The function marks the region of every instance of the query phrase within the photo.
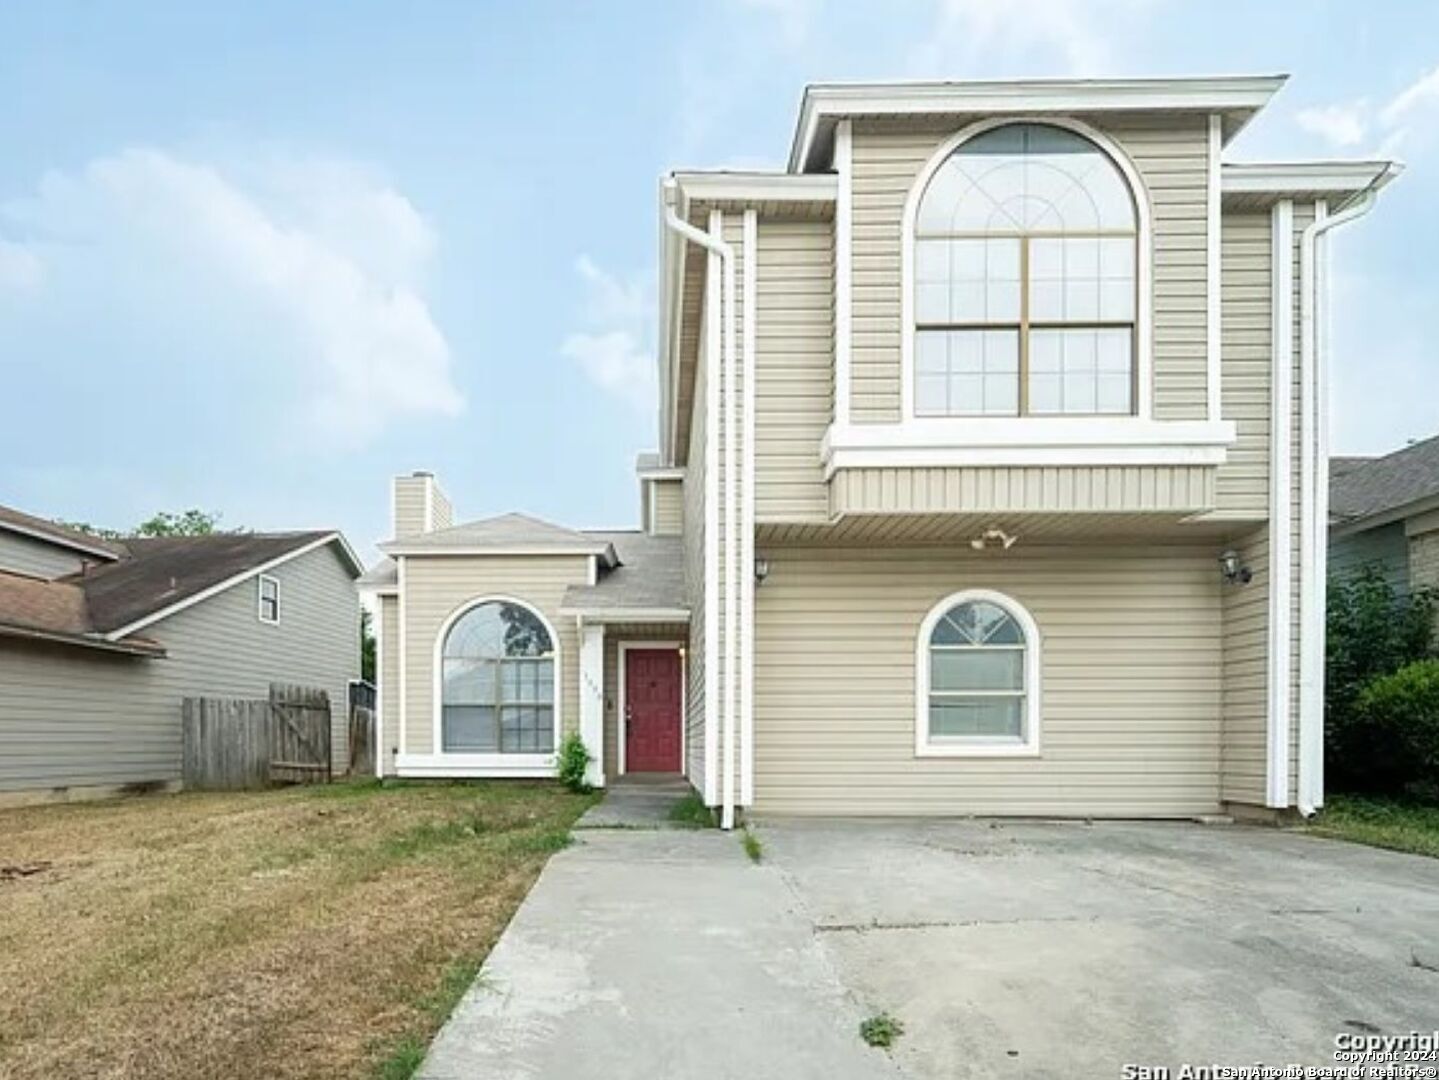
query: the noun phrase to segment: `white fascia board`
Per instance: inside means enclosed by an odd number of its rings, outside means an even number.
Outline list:
[[[340,533],[334,533],[318,538],[302,546],[266,562],[252,567],[173,604],[104,635],[107,640],[116,641],[143,628],[221,593],[234,586],[266,573],[270,570],[319,548],[338,541],[358,575],[363,569]]]
[[[1359,193],[1372,187],[1377,189],[1389,183],[1403,171],[1402,163],[1386,160],[1313,160],[1315,161],[1226,163],[1221,168],[1221,186],[1223,194],[1272,194],[1278,197],[1304,193],[1323,194]]]
[[[637,468],[636,473],[637,477],[642,480],[684,480],[687,470],[682,466],[658,466],[660,467]]]
[[[827,479],[839,468],[1007,466],[1216,465],[1224,463],[1228,448],[1236,439],[1236,427],[1233,421],[1161,421],[1077,419],[1032,420],[967,418],[956,427],[953,420],[915,420],[899,425],[832,425],[825,436],[821,451]]]
[[[1022,80],[832,84],[815,84],[805,88],[788,163],[790,173],[804,173],[821,125],[839,116],[879,116],[966,113],[994,114],[1047,112],[1176,111],[1252,114],[1265,106],[1287,79],[1284,75],[1270,76],[1231,76],[1171,79]]]
[[[561,606],[560,615],[576,617],[593,623],[630,622],[687,622],[691,616],[688,608],[601,608]]]
[[[685,171],[673,173],[675,181],[688,197],[693,201],[826,203],[835,201],[838,191],[838,178],[831,174],[799,174],[784,172]]]
[[[612,564],[616,558],[611,544],[577,545],[477,545],[411,546],[400,543],[381,545],[381,550],[390,555],[418,557],[429,556],[597,556]]]

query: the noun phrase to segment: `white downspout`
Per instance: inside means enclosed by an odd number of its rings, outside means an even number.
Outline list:
[[[1324,342],[1317,321],[1321,282],[1316,271],[1317,242],[1328,232],[1368,213],[1376,201],[1376,187],[1370,186],[1353,204],[1334,216],[1326,216],[1324,201],[1316,202],[1316,220],[1302,231],[1300,252],[1301,294],[1300,331],[1301,416],[1301,548],[1298,796],[1297,809],[1307,818],[1323,805],[1323,730],[1328,504],[1328,400]]]
[[[725,447],[724,482],[728,493],[726,497],[726,548],[725,661],[723,670],[721,825],[725,829],[733,829],[735,804],[735,665],[729,660],[736,647],[735,641],[737,592],[735,579],[740,563],[735,545],[734,508],[735,456],[737,449],[734,428],[737,419],[734,389],[737,347],[735,338],[736,276],[733,248],[721,238],[702,231],[682,219],[673,208],[666,206],[665,226],[719,257],[722,270],[722,372],[725,400]],[[719,597],[713,593],[705,598],[707,612]],[[719,424],[720,416],[710,415],[711,432]],[[708,455],[707,470],[717,467],[712,455]],[[707,682],[714,677],[715,671],[706,671]],[[707,649],[713,637],[707,633]]]

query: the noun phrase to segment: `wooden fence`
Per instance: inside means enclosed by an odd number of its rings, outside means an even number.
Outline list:
[[[262,788],[277,783],[327,782],[331,777],[330,703],[324,690],[272,683],[269,699],[184,698],[182,715],[183,749],[182,780],[187,789],[237,789]]]

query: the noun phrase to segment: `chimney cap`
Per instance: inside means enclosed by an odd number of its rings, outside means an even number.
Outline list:
[[[434,472],[427,470],[414,470],[411,474],[412,477],[417,478],[425,478],[434,479]]]

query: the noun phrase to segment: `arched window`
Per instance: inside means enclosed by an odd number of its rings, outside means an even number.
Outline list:
[[[1037,754],[1039,731],[1039,634],[1033,619],[1023,607],[1002,594],[973,589],[947,598],[931,611],[922,626],[918,644],[917,717],[916,749],[920,755]]]
[[[1113,158],[1092,141],[1068,129],[1041,123],[1016,123],[993,128],[962,142],[932,173],[919,201],[914,220],[913,272],[913,404],[917,416],[1127,415],[1137,411],[1136,337],[1138,230],[1135,193]]]
[[[441,747],[445,753],[551,753],[555,747],[555,643],[545,622],[536,612],[518,602],[489,599],[465,610],[448,628],[441,647]]]

